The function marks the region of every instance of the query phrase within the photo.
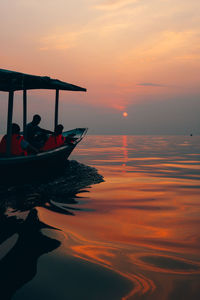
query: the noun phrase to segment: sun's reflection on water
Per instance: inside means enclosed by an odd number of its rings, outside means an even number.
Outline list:
[[[111,137],[90,137],[80,146],[78,159],[85,163],[95,166],[105,178],[105,182],[92,188],[89,192],[84,194],[86,200],[84,204],[78,203],[81,208],[92,208],[92,212],[84,211],[77,212],[75,217],[67,218],[55,214],[50,216],[41,208],[40,212],[45,220],[51,217],[51,224],[62,229],[66,237],[66,248],[70,250],[72,255],[100,265],[119,273],[133,283],[133,290],[122,299],[165,299],[175,299],[175,295],[180,292],[180,286],[184,287],[184,295],[182,299],[186,299],[190,293],[193,298],[198,294],[198,284],[200,277],[200,256],[199,252],[200,246],[199,228],[200,224],[200,208],[199,199],[200,183],[199,136],[193,139],[182,137],[144,137],[115,136]],[[187,285],[184,286],[185,281],[188,281]]]

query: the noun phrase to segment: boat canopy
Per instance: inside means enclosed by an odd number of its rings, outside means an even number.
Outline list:
[[[86,89],[72,84],[61,81],[57,79],[52,79],[46,76],[41,76],[31,75],[23,73],[1,69],[0,70],[0,91],[9,92],[8,100],[8,104],[7,127],[7,136],[6,153],[8,157],[11,155],[11,146],[12,124],[13,109],[14,91],[23,91],[23,131],[24,135],[27,121],[27,90],[34,89],[46,89],[55,90],[55,107],[54,128],[58,123],[58,114],[59,94],[59,90],[76,91],[86,92]]]
[[[52,79],[49,77],[45,76],[41,76],[31,75],[23,73],[1,69],[0,70],[0,91],[7,91],[5,92],[21,90],[38,89],[49,89],[58,90],[79,91],[86,91],[86,89],[72,84],[61,81],[56,79]]]

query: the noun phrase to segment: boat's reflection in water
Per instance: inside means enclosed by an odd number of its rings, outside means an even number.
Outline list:
[[[199,151],[200,137],[173,137],[89,136],[79,147],[79,156],[73,156],[84,163],[97,168],[99,173],[104,175],[105,182],[94,186],[90,189],[90,193],[77,194],[84,197],[79,201],[76,192],[91,184],[102,180],[101,176],[84,166],[85,171],[75,165],[76,172],[68,177],[39,185],[25,186],[21,189],[10,188],[6,195],[7,203],[16,203],[16,207],[6,213],[11,217],[14,209],[23,210],[34,209],[32,204],[37,203],[37,209],[41,221],[61,230],[54,235],[50,235],[51,239],[62,241],[61,247],[39,259],[37,276],[15,294],[14,300],[34,299],[78,299],[97,300],[141,299],[156,300],[199,299],[200,259],[199,251],[200,247],[199,229],[200,221],[199,188],[200,172]],[[50,267],[54,278],[46,272]],[[54,241],[50,247],[59,246]],[[41,291],[45,292],[45,297],[41,296]],[[46,229],[42,230],[42,234],[46,233]],[[56,286],[57,293],[53,294]],[[50,261],[46,258],[51,255]],[[88,172],[89,177],[84,178]],[[71,192],[67,194],[70,186]],[[58,238],[62,234],[62,239]]]
[[[37,175],[37,180],[30,182],[30,178],[26,180],[26,184],[19,184],[20,180],[17,185],[11,185],[8,183],[0,186],[1,199],[0,214],[0,298],[4,300],[12,298],[13,294],[36,275],[38,258],[45,253],[51,252],[60,246],[61,242],[54,238],[49,237],[44,233],[44,229],[53,230],[60,230],[40,221],[38,215],[38,208],[42,207],[49,211],[65,215],[74,215],[72,206],[68,211],[68,204],[73,204],[78,202],[78,198],[77,193],[84,192],[84,188],[96,183],[103,182],[102,176],[97,173],[96,169],[87,166],[74,161],[69,161],[67,168],[63,171],[56,174],[48,180],[42,176]]]
[[[7,216],[1,211],[1,222],[0,220],[1,228],[0,240],[1,250],[0,272],[1,292],[0,290],[1,299],[10,299],[15,292],[35,276],[37,271],[37,259],[43,254],[54,250],[60,246],[60,241],[51,238],[45,235],[41,231],[41,229],[46,228],[51,228],[51,227],[39,221],[36,209],[32,209],[25,220],[20,220],[15,217],[17,216]]]

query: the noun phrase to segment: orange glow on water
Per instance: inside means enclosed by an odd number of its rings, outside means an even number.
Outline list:
[[[192,288],[197,291],[200,273],[199,254],[200,243],[199,234],[199,181],[200,177],[199,168],[193,165],[199,166],[199,162],[191,154],[191,160],[174,155],[174,146],[177,142],[177,137],[169,143],[152,137],[151,144],[145,136],[139,143],[136,137],[123,136],[114,138],[93,138],[94,145],[101,144],[101,148],[94,146],[80,150],[85,158],[86,152],[91,162],[95,163],[100,173],[104,175],[105,182],[95,186],[88,192],[84,194],[84,204],[80,200],[79,208],[86,211],[76,211],[75,217],[68,217],[47,212],[40,208],[40,216],[48,223],[48,217],[51,221],[51,225],[62,229],[68,238],[66,242],[66,252],[83,260],[98,264],[119,274],[133,283],[132,291],[126,294],[123,299],[134,299],[135,295],[143,295],[149,300],[160,299],[163,293],[168,300],[175,279],[181,282],[183,274],[185,279],[191,276],[196,280]],[[156,149],[162,148],[169,154],[165,157],[165,152],[155,154]],[[173,156],[169,157],[171,146]],[[151,146],[154,152],[149,153]]]

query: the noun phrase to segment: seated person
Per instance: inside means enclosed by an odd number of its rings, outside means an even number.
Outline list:
[[[46,151],[54,149],[60,146],[64,145],[65,141],[65,137],[62,135],[63,127],[64,129],[63,125],[60,124],[55,127],[55,132],[51,135],[50,135],[48,139],[45,143],[45,144],[42,148],[43,151]]]
[[[28,142],[24,140],[24,137],[20,135],[20,128],[18,124],[13,123],[12,126],[11,146],[11,154],[15,156],[21,156],[27,155],[27,150],[29,147],[33,150],[38,151],[32,147],[31,147]],[[0,143],[0,153],[1,155],[5,155],[6,154],[7,136],[5,134]]]
[[[32,145],[38,149],[40,149],[44,144],[48,137],[47,138],[47,134],[51,134],[53,133],[52,131],[41,128],[38,126],[41,120],[41,117],[37,114],[33,116],[33,120],[28,124],[27,123],[25,135],[27,141]]]
[[[72,134],[67,135],[65,139],[65,143],[68,144],[74,144],[75,142],[78,138],[74,137],[77,135],[74,133],[70,133]]]

